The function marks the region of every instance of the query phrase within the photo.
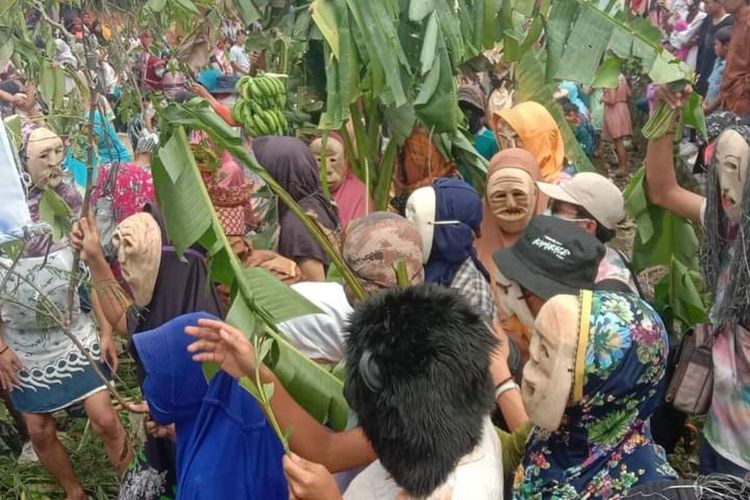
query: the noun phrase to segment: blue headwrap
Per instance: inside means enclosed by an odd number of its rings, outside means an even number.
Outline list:
[[[450,286],[457,271],[467,258],[471,258],[479,271],[490,281],[489,273],[480,261],[474,246],[475,233],[479,232],[483,216],[483,206],[477,192],[468,184],[460,180],[451,178],[441,178],[432,183],[436,193],[436,211],[434,237],[430,258],[425,267],[425,281]]]
[[[563,90],[567,92],[567,98],[577,107],[580,114],[583,115],[583,118],[588,118],[589,114],[589,111],[586,105],[580,97],[577,84],[569,81],[565,81],[558,84],[559,89]]]

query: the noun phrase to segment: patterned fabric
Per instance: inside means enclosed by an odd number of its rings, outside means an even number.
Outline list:
[[[25,252],[28,257],[37,257],[42,256],[49,252],[57,251],[67,245],[67,239],[63,239],[55,243],[52,240],[52,234],[43,234],[31,238],[27,243]],[[76,218],[80,215],[83,200],[82,197],[75,187],[67,182],[63,182],[55,188],[55,193],[62,198],[71,210],[71,217]],[[37,223],[42,222],[39,207],[43,193],[41,190],[34,188],[29,193],[27,202],[32,222]]]
[[[705,438],[721,456],[746,469],[750,469],[750,333],[743,328],[726,327],[716,330],[712,352],[714,371],[714,379],[712,400],[704,429]],[[724,293],[730,281],[730,270],[734,245],[729,245],[721,259],[721,264],[711,316],[712,323],[717,324],[716,314],[725,297]]]
[[[479,270],[472,259],[468,257],[458,269],[450,285],[451,288],[456,289],[467,302],[475,308],[485,321],[491,324],[497,314],[497,310],[490,284],[485,277]]]
[[[663,397],[668,349],[667,333],[659,316],[647,303],[633,296],[608,292],[594,292],[585,363],[583,399],[566,409],[560,428],[555,433],[535,428],[527,444],[524,460],[516,475],[514,499],[540,499],[617,498],[637,485],[653,481],[676,478],[676,474],[668,464],[662,448],[652,443],[648,420]]]
[[[38,413],[51,413],[75,403],[104,388],[103,384],[88,361],[72,341],[43,315],[33,309],[46,310],[50,307],[46,301],[40,303],[38,289],[60,311],[67,315],[68,278],[74,255],[69,246],[46,256],[23,258],[18,261],[14,274],[8,277],[8,286],[19,305],[6,301],[0,302],[0,319],[3,325],[3,338],[19,358],[23,367],[18,373],[19,384],[11,393],[11,398],[16,409],[21,412]],[[100,355],[100,348],[95,327],[89,316],[82,313],[77,306],[72,314],[71,331],[96,360]],[[0,259],[4,266],[11,266],[10,259]],[[19,274],[31,281],[34,286],[19,278]],[[0,281],[5,279],[5,273],[0,271]]]
[[[634,281],[632,273],[625,263],[621,255],[615,250],[607,246],[605,254],[599,264],[595,281],[596,284],[606,280],[614,280],[619,281],[628,286],[633,293],[637,295],[639,292]]]
[[[373,293],[384,288],[390,288],[398,286],[394,267],[400,259],[405,264],[410,285],[419,284],[424,280],[422,242],[421,237],[412,223],[400,216],[385,212],[377,212],[353,222],[347,229],[342,247],[342,257],[368,293]]]
[[[115,183],[112,195],[113,199],[114,217],[117,225],[126,218],[141,211],[144,205],[155,201],[155,194],[151,172],[147,169],[132,163],[120,163],[117,167]],[[104,195],[105,188],[113,163],[102,166],[97,183],[93,191],[91,206],[95,206],[98,199]]]

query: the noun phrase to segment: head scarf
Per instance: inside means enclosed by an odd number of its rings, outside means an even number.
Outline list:
[[[565,81],[558,84],[559,89],[565,92],[567,97],[577,108],[579,112],[584,118],[588,118],[589,114],[588,108],[579,95],[578,87],[576,83],[569,81]]]
[[[408,220],[398,215],[386,212],[374,212],[352,223],[347,229],[342,247],[342,257],[369,294],[381,289],[396,287],[398,283],[396,277],[396,266],[399,261],[404,261],[410,285],[420,284],[424,279],[422,241],[416,227]]]
[[[280,185],[304,210],[313,212],[317,217],[319,223],[331,230],[337,230],[339,226],[339,218],[336,209],[326,198],[322,191],[319,179],[319,167],[315,158],[309,148],[299,139],[288,137],[267,136],[258,138],[253,141],[253,151],[258,161]],[[312,237],[307,229],[285,204],[279,203],[278,209],[280,225],[278,252],[285,257],[295,260],[313,258],[327,265],[330,259]]]
[[[364,183],[352,173],[344,153],[344,164],[343,181],[336,190],[331,192],[333,199],[336,204],[341,222],[342,227],[346,228],[351,221],[358,219],[367,214],[367,209],[372,210],[374,206],[374,202],[370,196]],[[337,141],[343,146],[344,144],[343,138],[337,133],[331,131],[328,138]]]
[[[527,442],[523,462],[515,481],[514,498],[607,498],[620,496],[641,483],[676,478],[661,447],[653,444],[648,421],[664,394],[668,344],[667,333],[659,316],[649,305],[634,295],[608,292],[594,292],[589,337],[586,347],[583,371],[583,399],[566,408],[560,428],[553,432],[535,429]]]
[[[152,175],[149,170],[132,163],[117,163],[102,166],[98,179],[93,191],[91,203],[95,207],[98,200],[107,193],[107,186],[113,172],[115,176],[114,185],[111,189],[112,205],[116,225],[128,217],[142,210],[147,203],[155,202],[155,194]],[[115,171],[111,172],[114,167]]]
[[[481,226],[481,236],[475,244],[481,261],[487,269],[492,270],[495,266],[492,254],[498,250],[511,246],[521,234],[508,234],[504,233],[491,211],[488,200],[492,193],[487,190],[484,197],[484,216]],[[530,176],[534,184],[542,179],[540,170],[537,162],[533,155],[524,149],[512,148],[500,152],[491,159],[487,174],[487,180],[491,179],[493,175],[502,170],[512,168],[523,170]],[[537,189],[536,205],[532,209],[532,217],[546,211],[547,199]],[[491,277],[494,283],[494,273],[491,273]],[[485,188],[490,189],[488,181]]]
[[[534,155],[539,164],[543,178],[547,182],[554,182],[559,176],[563,169],[564,151],[564,144],[562,135],[552,115],[539,103],[528,101],[519,104],[512,108],[503,110],[496,113],[493,118],[493,128],[497,136],[500,118],[509,124],[515,131],[522,142],[522,147]]]
[[[450,286],[457,271],[467,258],[471,258],[479,271],[490,281],[489,273],[480,261],[474,246],[475,236],[480,230],[483,215],[482,204],[474,188],[465,182],[457,179],[442,178],[435,181],[433,185],[436,193],[436,210],[434,236],[431,255],[425,267],[425,281]]]
[[[403,180],[405,185],[405,193],[409,194],[418,188],[431,185],[436,178],[453,176],[456,172],[456,166],[442,154],[432,139],[430,131],[418,124],[404,143],[401,154]]]

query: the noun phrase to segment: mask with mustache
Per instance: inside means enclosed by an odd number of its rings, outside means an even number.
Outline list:
[[[505,233],[516,234],[522,231],[528,224],[534,213],[533,209],[536,205],[537,189],[530,175],[526,172],[518,168],[504,168],[495,172],[487,181],[487,200],[492,216],[497,220],[498,224]]]

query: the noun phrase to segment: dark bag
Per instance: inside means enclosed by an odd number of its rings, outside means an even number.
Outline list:
[[[665,399],[677,409],[689,415],[702,415],[707,412],[711,402],[713,386],[713,363],[712,358],[713,330],[710,324],[700,324],[687,331],[683,337],[678,356],[677,366],[668,387]]]
[[[107,179],[103,187],[101,195],[97,201],[94,208],[94,216],[99,232],[104,255],[108,262],[113,262],[116,257],[116,250],[112,242],[115,230],[117,225],[114,213],[114,205],[113,196],[117,174],[119,167],[119,162],[112,162]]]

